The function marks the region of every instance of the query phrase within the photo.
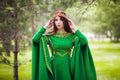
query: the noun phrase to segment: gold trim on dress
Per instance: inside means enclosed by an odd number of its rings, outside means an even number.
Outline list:
[[[46,53],[46,49],[44,47],[45,46],[43,38],[42,39],[43,42],[41,43],[43,43],[44,54],[46,65],[48,69],[51,73],[53,76],[53,73],[48,63]]]
[[[62,38],[68,37],[72,35],[72,33],[57,33],[52,36],[60,37],[64,37]]]
[[[56,52],[54,53],[61,57],[63,57],[67,55],[68,54],[70,53],[68,51],[66,52],[63,54],[61,54],[60,52]]]

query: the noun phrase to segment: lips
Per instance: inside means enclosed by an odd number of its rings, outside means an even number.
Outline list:
[[[57,25],[59,27],[62,25]]]

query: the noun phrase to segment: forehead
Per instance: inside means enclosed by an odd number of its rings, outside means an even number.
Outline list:
[[[60,16],[56,16],[55,19],[61,19],[61,17]]]

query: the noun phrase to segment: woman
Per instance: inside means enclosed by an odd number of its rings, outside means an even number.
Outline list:
[[[77,28],[71,20],[67,18],[66,14],[64,11],[58,10],[60,11],[56,11],[54,15],[54,18],[50,19],[46,25],[44,26],[33,36],[32,41],[32,80],[96,80],[96,74],[90,50],[88,46],[88,42],[86,38]],[[52,27],[53,25],[53,31],[49,32],[49,35],[44,35],[45,31],[50,28]]]

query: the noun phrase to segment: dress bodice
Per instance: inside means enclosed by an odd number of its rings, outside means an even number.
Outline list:
[[[53,35],[49,37],[50,43],[50,44],[52,51],[62,55],[64,55],[71,51],[71,49],[73,46],[73,41],[74,35],[72,34],[63,34],[65,35],[61,34],[59,35]]]

